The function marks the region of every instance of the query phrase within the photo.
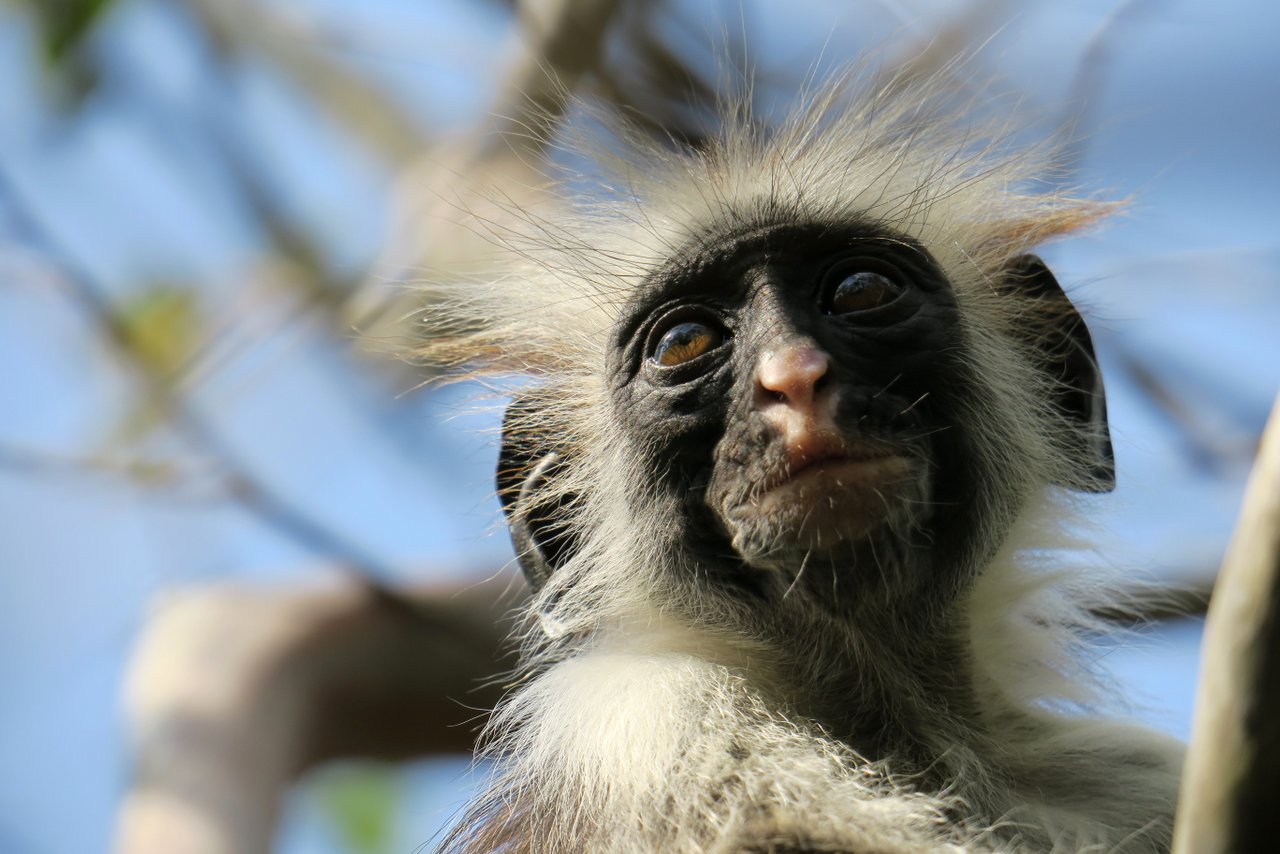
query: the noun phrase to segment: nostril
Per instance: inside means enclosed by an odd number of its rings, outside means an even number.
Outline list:
[[[815,396],[827,383],[830,360],[826,353],[811,344],[793,344],[764,354],[758,364],[756,379],[762,403],[784,403],[794,406],[808,407],[813,403]]]

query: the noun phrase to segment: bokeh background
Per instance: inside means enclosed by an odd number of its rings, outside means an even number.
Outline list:
[[[1044,254],[1088,315],[1107,378],[1121,488],[1098,500],[1097,560],[1122,574],[1207,590],[1226,542],[1258,436],[1280,382],[1280,7],[1262,0],[1015,2],[968,0],[528,0],[9,0],[0,4],[0,853],[79,854],[109,849],[115,810],[133,775],[119,703],[127,661],[156,595],[176,587],[229,581],[304,586],[341,571],[371,574],[390,584],[485,582],[511,560],[491,489],[493,412],[470,404],[468,390],[418,388],[425,376],[390,355],[412,332],[402,282],[469,269],[479,259],[441,223],[456,185],[521,179],[520,160],[534,143],[502,139],[538,95],[537,58],[546,59],[580,95],[617,101],[696,139],[699,99],[750,66],[766,108],[788,102],[808,73],[825,74],[872,49],[880,62],[938,62],[958,52],[1044,122],[1074,127],[1067,179],[1131,204],[1107,229],[1049,247]],[[475,781],[465,755],[398,765],[349,763],[310,775],[290,796],[277,846],[280,852],[402,852],[428,844]],[[1098,653],[1137,715],[1180,738],[1188,735],[1200,622],[1156,612],[1141,634]],[[555,30],[575,16],[602,16],[594,38]]]

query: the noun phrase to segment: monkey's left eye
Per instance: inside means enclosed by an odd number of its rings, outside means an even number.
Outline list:
[[[836,277],[835,285],[827,290],[823,308],[828,314],[839,315],[868,310],[890,303],[900,294],[901,289],[894,281],[879,273],[868,271],[861,271],[850,274]]]
[[[723,339],[721,331],[701,322],[689,321],[677,324],[663,334],[654,347],[650,358],[657,364],[664,367],[674,367],[690,361],[719,346]]]

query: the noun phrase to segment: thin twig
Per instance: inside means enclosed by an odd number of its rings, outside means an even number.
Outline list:
[[[1093,610],[1093,615],[1104,620],[1130,627],[1139,627],[1162,621],[1202,616],[1209,607],[1212,590],[1211,584],[1176,584],[1131,596],[1123,601]]]
[[[102,332],[106,340],[129,364],[148,395],[162,407],[176,428],[204,453],[217,460],[227,480],[229,490],[238,502],[271,528],[320,555],[330,557],[387,595],[396,595],[383,589],[382,580],[392,577],[389,567],[364,549],[354,545],[285,500],[253,474],[251,468],[223,438],[216,428],[187,401],[170,378],[157,375],[136,350],[129,327],[93,276],[77,265],[30,209],[5,170],[0,167],[0,195],[7,199],[11,222],[29,243],[58,265],[71,295]]]
[[[341,65],[298,34],[290,33],[268,4],[249,4],[239,0],[182,0],[213,39],[217,47],[228,52],[247,49],[265,55],[294,82],[393,167],[405,166],[428,148],[430,142],[421,126],[409,118],[407,112],[376,86],[360,78],[354,71]]]
[[[1208,423],[1203,414],[1203,408],[1192,407],[1182,396],[1140,357],[1115,340],[1111,347],[1122,368],[1130,377],[1139,391],[1161,412],[1180,437],[1190,459],[1202,470],[1218,473],[1230,462],[1240,457],[1242,448],[1253,448],[1252,436],[1229,437],[1224,439],[1221,431]]]
[[[1058,124],[1069,136],[1058,153],[1059,179],[1064,185],[1072,184],[1086,156],[1092,128],[1096,121],[1097,103],[1108,72],[1115,45],[1121,42],[1124,28],[1137,22],[1156,5],[1155,0],[1129,0],[1113,10],[1097,27],[1078,63],[1068,94],[1066,112]]]
[[[519,5],[524,41],[496,98],[487,120],[476,127],[466,144],[431,151],[418,170],[404,170],[399,177],[404,203],[395,232],[374,271],[349,302],[348,311],[353,326],[374,337],[396,337],[403,320],[420,308],[421,296],[387,288],[388,281],[403,281],[421,274],[424,262],[433,270],[457,272],[483,255],[487,247],[449,224],[449,216],[440,216],[440,210],[455,211],[459,200],[484,203],[475,194],[497,172],[507,170],[502,183],[509,189],[542,181],[538,164],[579,81],[600,64],[610,26],[626,4],[618,0],[540,0]],[[424,238],[422,223],[431,223]]]

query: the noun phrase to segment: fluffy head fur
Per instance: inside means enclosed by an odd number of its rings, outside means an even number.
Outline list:
[[[1095,850],[1154,851],[1167,847],[1179,757],[1177,747],[1148,732],[1054,711],[1057,703],[1086,701],[1089,680],[1072,662],[1080,627],[1090,628],[1078,577],[1035,571],[1023,555],[1058,543],[1062,485],[1088,486],[1053,406],[1054,380],[1036,369],[1029,338],[1049,304],[998,284],[1028,248],[1091,223],[1109,208],[1102,202],[1030,190],[1044,175],[1047,151],[1015,151],[1004,142],[1006,128],[979,123],[948,84],[917,79],[866,93],[847,80],[805,98],[805,106],[777,126],[762,130],[743,107],[727,108],[722,131],[702,151],[673,151],[621,126],[598,150],[611,178],[584,198],[581,179],[548,190],[546,210],[519,208],[493,231],[511,263],[486,282],[437,286],[422,354],[461,378],[521,373],[542,381],[505,428],[514,436],[554,437],[564,464],[527,502],[569,501],[580,547],[537,594],[525,643],[525,672],[489,725],[497,775],[445,843],[448,851],[791,851]],[[853,223],[886,228],[926,249],[954,289],[976,390],[954,416],[976,461],[972,500],[981,506],[952,586],[906,614],[893,600],[862,601],[855,612],[833,615],[797,599],[763,614],[703,594],[696,558],[645,521],[678,512],[651,484],[652,454],[621,430],[610,403],[609,351],[620,315],[640,285],[702,243],[783,223]]]

